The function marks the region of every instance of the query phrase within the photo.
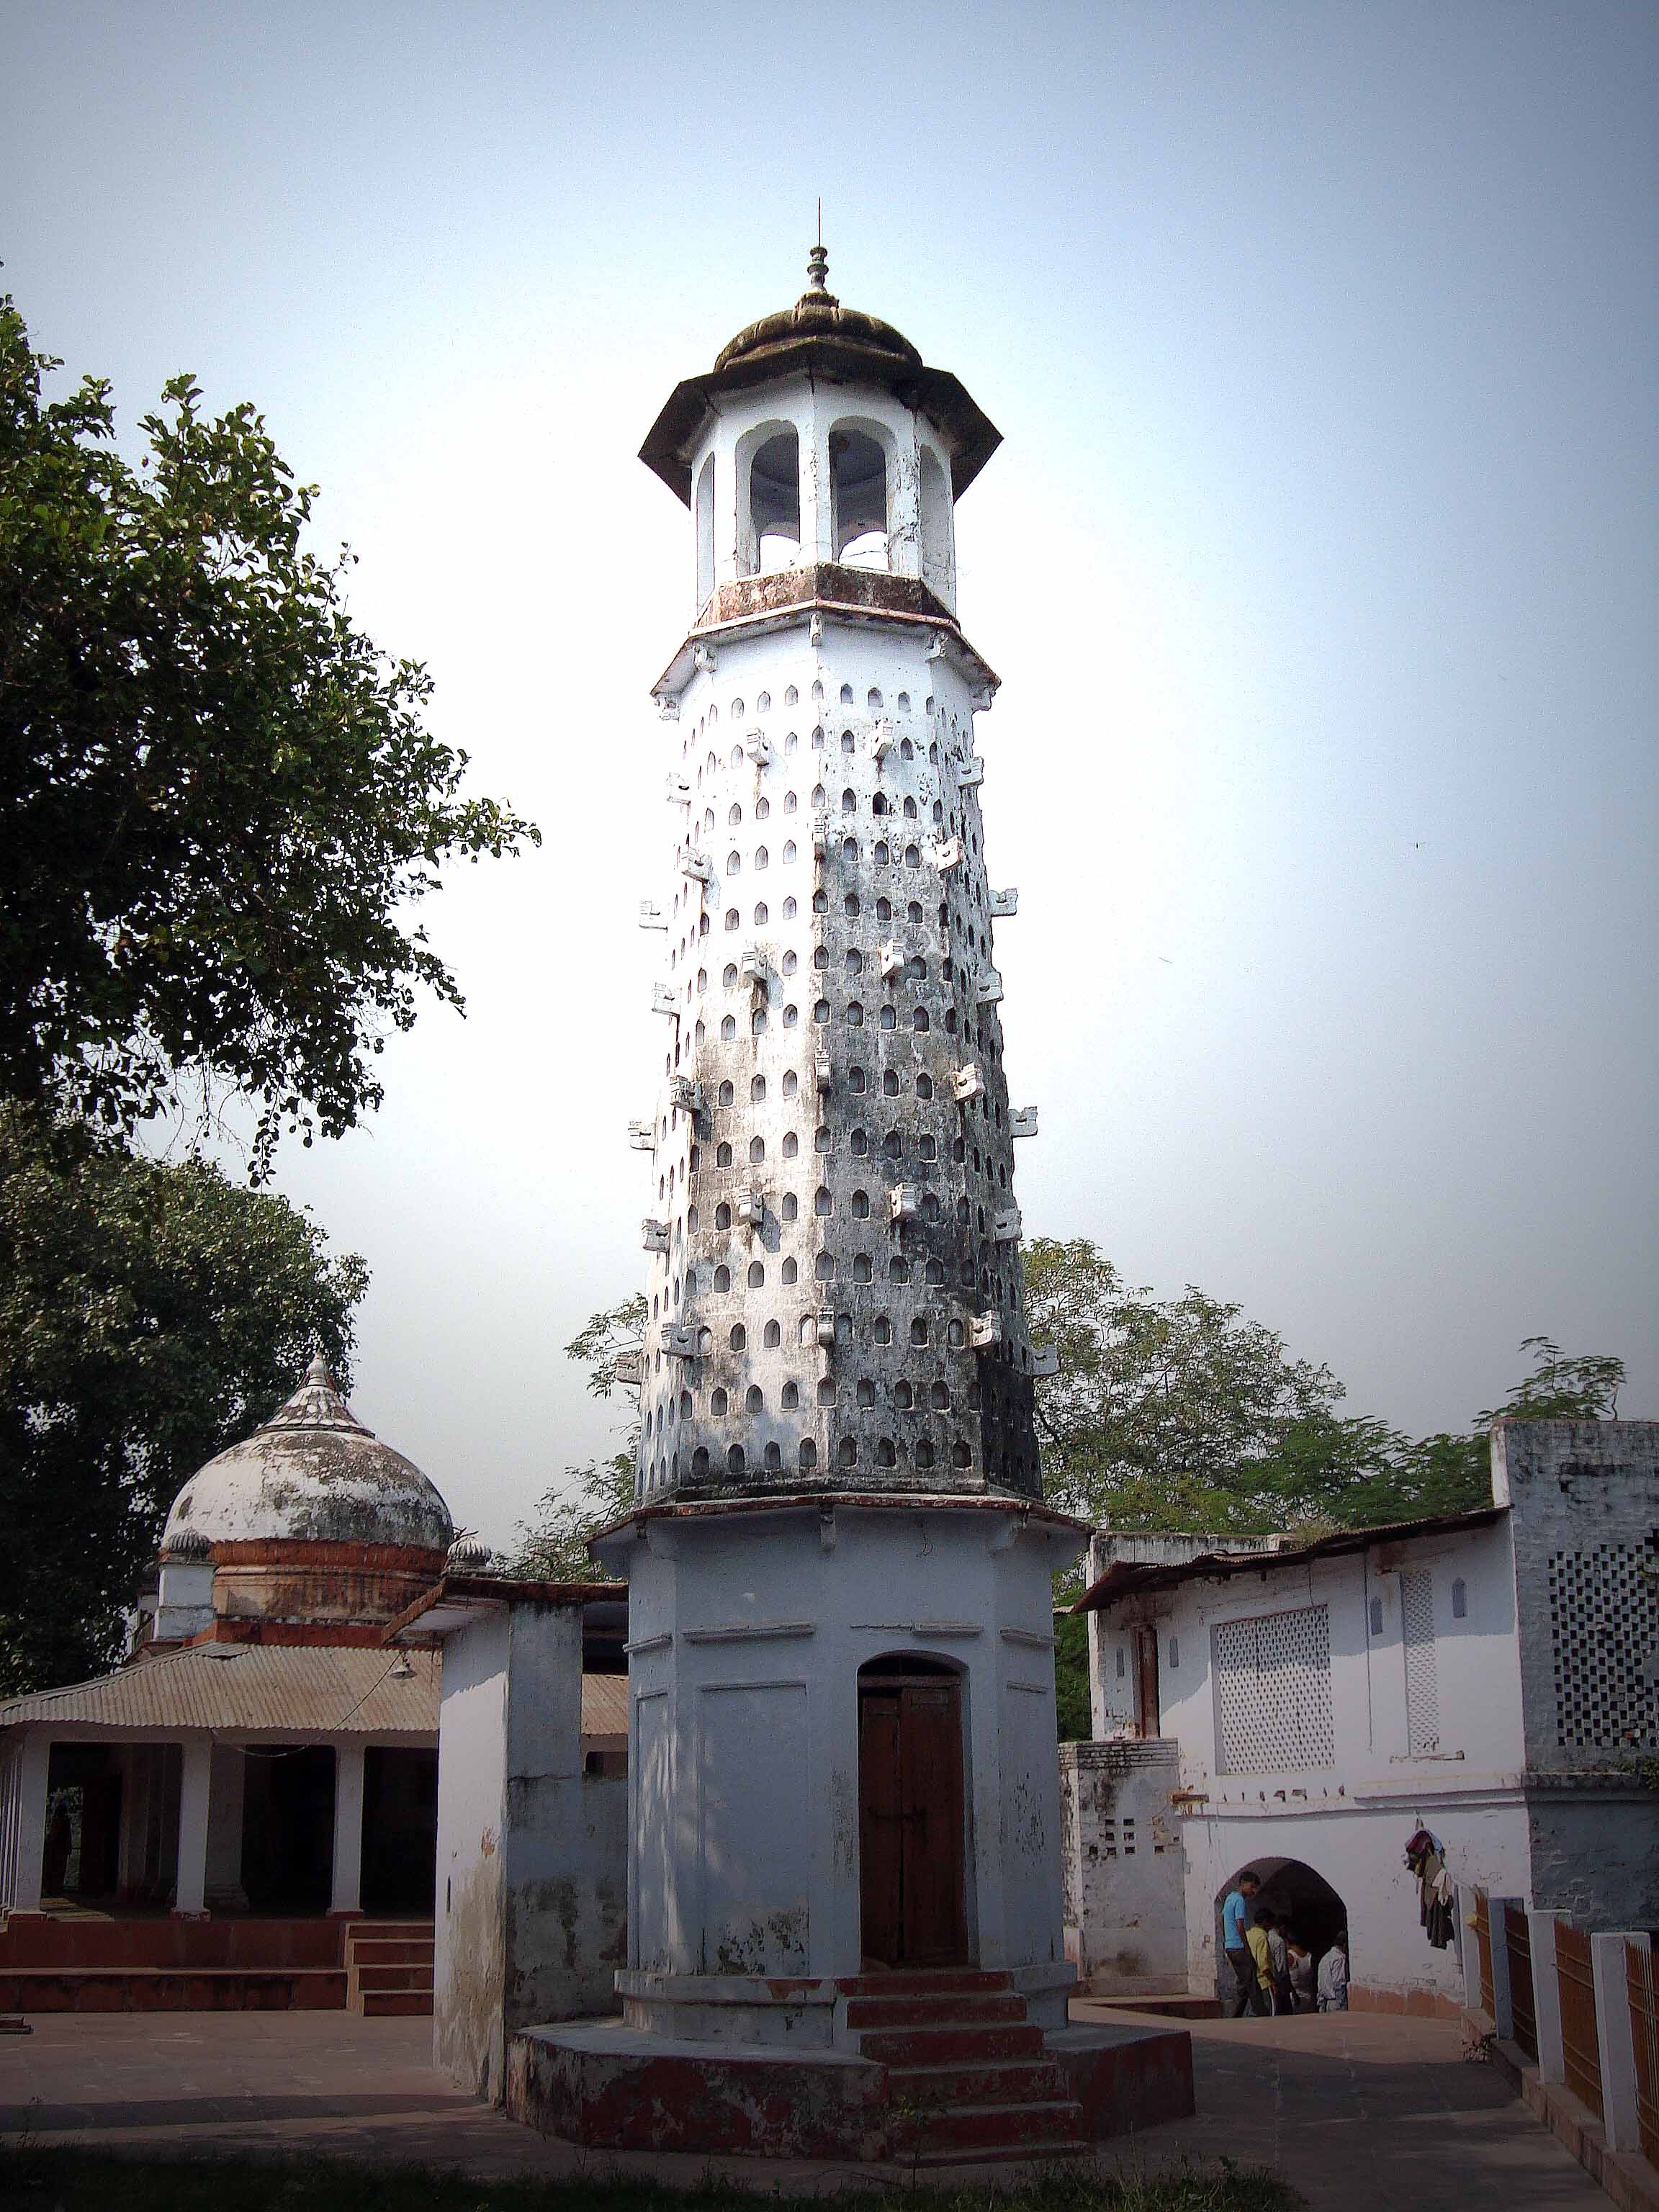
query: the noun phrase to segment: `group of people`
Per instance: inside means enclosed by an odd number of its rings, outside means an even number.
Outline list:
[[[1254,1904],[1261,1887],[1258,1876],[1246,1871],[1228,1893],[1223,1903],[1223,1944],[1236,1979],[1237,1995],[1232,2017],[1346,2009],[1348,1972],[1346,1930],[1317,1959],[1284,1917]]]

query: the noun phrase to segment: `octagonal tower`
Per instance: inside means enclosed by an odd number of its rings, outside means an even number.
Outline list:
[[[997,445],[998,434],[954,378],[928,368],[896,331],[836,302],[818,251],[803,300],[733,339],[708,374],[679,385],[647,439],[643,456],[692,508],[696,544],[696,619],[655,692],[674,728],[666,770],[671,875],[642,918],[668,938],[654,1004],[665,1022],[662,1095],[641,1141],[653,1147],[648,1335],[641,1370],[641,1499],[824,1488],[1039,1496],[1029,1341],[1021,1301],[1013,1140],[1036,1132],[1036,1110],[1011,1110],[1004,1071],[994,930],[1018,902],[987,877],[974,714],[989,706],[997,679],[962,634],[955,611],[953,501]]]
[[[997,684],[957,619],[953,506],[1000,441],[968,393],[886,324],[839,306],[817,248],[797,306],[750,326],[668,399],[642,453],[690,511],[696,554],[693,623],[653,691],[668,726],[665,878],[641,919],[666,939],[653,1003],[662,1024],[662,1092],[632,1139],[652,1160],[647,1329],[636,1364],[641,1429],[635,1506],[595,1546],[630,1581],[630,1872],[623,2029],[547,2031],[562,2131],[608,2141],[582,2097],[633,2053],[642,2084],[668,2043],[712,2046],[680,2142],[728,2148],[750,2103],[722,2104],[733,2052],[825,2053],[826,2147],[890,2141],[886,2078],[873,2026],[887,2004],[861,1977],[931,1974],[909,1997],[958,2039],[992,2021],[1042,2045],[1065,2021],[1050,1577],[1085,1532],[1042,1504],[1033,1418],[1034,1350],[1022,1307],[1013,1151],[1037,1115],[1011,1108],[1004,1073],[994,932],[1018,901],[988,878],[974,724]],[[1063,2097],[1040,2125],[1076,2131],[1077,2106]]]

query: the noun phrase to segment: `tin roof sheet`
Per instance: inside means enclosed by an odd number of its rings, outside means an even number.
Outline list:
[[[440,1655],[433,1650],[201,1644],[142,1660],[105,1677],[0,1703],[0,1728],[45,1722],[119,1730],[175,1729],[239,1733],[363,1734],[437,1737]],[[583,1734],[592,1735],[627,1734],[628,1687],[625,1676],[583,1676]]]
[[[1508,1507],[1494,1505],[1447,1515],[1430,1516],[1397,1522],[1336,1530],[1300,1544],[1288,1543],[1283,1550],[1231,1553],[1218,1549],[1174,1563],[1116,1561],[1067,1609],[1075,1613],[1103,1609],[1122,1595],[1164,1590],[1190,1581],[1218,1579],[1254,1571],[1266,1577],[1285,1568],[1299,1569],[1316,1559],[1352,1553],[1419,1536],[1435,1537],[1491,1525],[1507,1516]]]

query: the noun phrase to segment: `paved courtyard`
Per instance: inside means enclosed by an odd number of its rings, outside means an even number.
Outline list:
[[[40,2016],[32,2037],[0,2039],[0,2133],[156,2154],[215,2151],[321,2153],[459,2166],[479,2177],[622,2169],[691,2182],[709,2169],[702,2157],[583,2154],[540,2138],[451,2087],[430,2069],[428,2021],[317,2013]],[[1318,2212],[1606,2212],[1601,2191],[1486,2067],[1463,2062],[1452,2024],[1352,2014],[1194,2025],[1200,2114],[1191,2121],[1103,2147],[1102,2161],[1146,2166],[1223,2156],[1279,2167]],[[867,2168],[729,2160],[722,2169],[763,2188],[818,2192]]]

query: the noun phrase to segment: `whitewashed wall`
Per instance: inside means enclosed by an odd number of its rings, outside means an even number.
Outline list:
[[[503,2093],[506,2039],[520,2027],[614,2010],[613,1978],[625,1946],[626,1781],[584,1776],[581,1742],[581,1610],[520,1604],[489,1613],[445,1638],[441,1698],[434,2041],[434,2063],[471,2093],[497,2101]]]
[[[1188,1990],[1183,1822],[1170,1797],[1178,1780],[1178,1747],[1171,1740],[1125,1738],[1109,1741],[1062,1743],[1060,1759],[1066,1952],[1085,1987],[1097,1992],[1173,1993]]]
[[[981,1966],[1063,1966],[1050,1575],[1076,1548],[1069,1531],[1017,1515],[932,1502],[927,1508],[854,1504],[653,1521],[603,1548],[629,1576],[635,1851],[630,1895],[630,1966],[657,1975],[845,1976],[860,1971],[858,1669],[887,1653],[941,1657],[961,1673],[964,1705],[968,1913],[972,1954]]]

